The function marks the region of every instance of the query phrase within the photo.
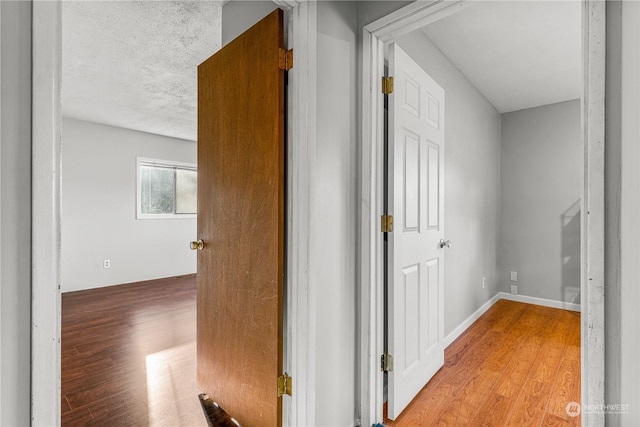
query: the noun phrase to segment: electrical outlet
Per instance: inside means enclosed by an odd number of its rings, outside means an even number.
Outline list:
[[[517,285],[511,285],[511,294],[514,295],[518,295],[518,292]]]
[[[482,287],[484,290],[486,283],[486,279],[484,276],[482,279]]]
[[[103,267],[104,269],[108,269],[111,267],[111,263],[110,260],[104,260],[103,263]]]
[[[518,273],[514,271],[511,271],[510,274],[510,281],[515,282],[519,281],[518,280]]]

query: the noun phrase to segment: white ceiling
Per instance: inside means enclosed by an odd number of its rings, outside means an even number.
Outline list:
[[[581,92],[581,1],[474,1],[466,8],[426,27],[422,30],[441,51],[494,106],[501,113],[580,98]]]
[[[62,7],[62,112],[64,116],[195,141],[197,133],[197,66],[220,48],[222,3],[217,1],[138,1],[64,1]]]

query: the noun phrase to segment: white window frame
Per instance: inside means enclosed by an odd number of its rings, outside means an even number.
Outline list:
[[[182,162],[156,159],[141,157],[136,157],[136,219],[144,220],[149,219],[193,219],[197,217],[197,214],[179,214],[175,213],[171,214],[146,214],[142,213],[142,205],[141,200],[142,196],[141,179],[141,165],[149,165],[161,167],[183,169],[197,171],[197,164]]]

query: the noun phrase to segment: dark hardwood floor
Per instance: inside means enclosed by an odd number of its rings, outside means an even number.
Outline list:
[[[566,409],[569,402],[580,402],[580,314],[575,312],[500,300],[445,350],[445,364],[395,421],[385,421],[387,426],[568,426],[580,426],[580,417],[570,417]]]
[[[206,420],[201,409],[195,379],[196,285],[195,275],[62,294],[62,426],[207,426]]]

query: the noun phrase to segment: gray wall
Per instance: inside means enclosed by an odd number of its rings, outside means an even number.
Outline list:
[[[639,361],[640,347],[640,262],[640,181],[640,104],[640,4],[636,2],[624,2],[622,13],[622,31],[621,116],[621,156],[620,241],[621,248],[620,257],[621,266],[620,273],[620,330],[622,339],[620,343],[620,402],[629,404],[628,412],[621,415],[620,420],[623,425],[640,425],[640,365]]]
[[[311,262],[310,269],[317,296],[316,367],[316,426],[352,426],[355,418],[356,302],[356,232],[358,165],[356,150],[357,146],[356,50],[357,6],[355,2],[318,2],[318,73],[316,179],[316,188],[312,237],[313,252],[317,255]]]
[[[640,426],[640,369],[637,356],[640,352],[640,287],[640,270],[638,260],[640,256],[640,219],[638,215],[640,204],[640,153],[638,146],[640,131],[638,120],[640,113],[640,33],[640,8],[637,2],[609,1],[607,5],[607,29],[605,171],[605,244],[605,402],[609,404],[629,404],[628,411],[622,414],[606,414],[606,424],[612,426]]]
[[[232,0],[225,4],[222,9],[222,46],[227,44],[271,12],[277,8],[276,4],[269,0],[256,1]]]
[[[196,237],[196,219],[136,219],[136,156],[196,164],[196,144],[192,142],[78,120],[64,118],[62,125],[62,196],[61,204],[62,238],[62,291],[66,292],[111,285],[192,273],[196,273],[196,255],[187,244]],[[111,259],[111,268],[103,269],[103,259]]]
[[[358,5],[358,23],[360,27],[363,27],[413,2],[413,1],[402,0],[382,1],[372,0],[374,1],[357,1]],[[357,36],[361,37],[361,32],[359,31]]]
[[[18,6],[7,2],[0,2],[2,48],[0,52],[2,91],[0,125],[0,232],[3,244],[0,253],[0,272],[1,276],[0,313],[3,322],[0,331],[0,425],[29,425],[29,290],[30,273],[25,261],[29,259],[29,224],[30,213],[29,164],[30,56],[30,3],[25,1]],[[621,295],[628,296],[637,288],[638,280],[619,283],[616,273],[621,266],[616,255],[619,247],[620,179],[618,170],[621,162],[620,105],[621,55],[616,55],[621,43],[621,5],[608,1],[608,53],[607,140],[607,204],[609,211],[607,226],[607,280],[606,285],[607,345],[607,403],[625,402],[640,408],[639,380],[636,349],[640,340],[637,326],[638,306],[640,302],[629,299],[621,302]],[[372,2],[373,6],[366,4],[358,5],[362,25],[382,15],[375,13],[383,6],[396,9],[390,2]],[[344,378],[340,378],[330,389],[318,389],[318,400],[323,396],[333,403],[340,398]],[[343,315],[355,308],[343,305],[349,294],[349,287],[355,283],[343,283],[335,304]],[[640,425],[637,409],[622,420],[616,417],[609,418],[610,425]],[[342,251],[349,250],[350,235],[332,243]],[[624,18],[629,20],[627,27],[640,25],[640,19],[627,13]],[[640,113],[636,106],[622,111],[632,116]],[[15,246],[6,251],[4,244],[10,236]],[[347,425],[352,423],[352,417],[345,416],[338,424]],[[638,41],[625,35],[625,44],[632,46]],[[637,327],[619,331],[621,323]],[[620,362],[623,358],[627,369],[620,373]],[[346,350],[351,352],[355,345],[354,341],[346,345]],[[354,123],[347,124],[345,119],[339,123],[350,128]],[[636,60],[639,54],[635,53],[626,59]],[[319,322],[328,314],[319,312]],[[323,102],[323,94],[319,94],[318,103]],[[640,196],[624,194],[635,200]],[[623,314],[619,309],[622,304],[626,308]],[[342,21],[339,15],[334,17],[334,21]],[[626,2],[624,8],[631,8],[630,2]],[[21,118],[17,121],[13,119],[15,113]],[[340,179],[348,183],[345,174]],[[15,211],[5,213],[11,206]],[[8,126],[16,128],[9,133]],[[636,169],[640,162],[634,159]],[[623,210],[623,214],[636,214]],[[319,293],[324,288],[319,284]],[[637,182],[630,187],[637,188]]]
[[[519,294],[565,302],[580,304],[580,204],[583,164],[583,149],[581,133],[580,100],[566,102],[513,112],[502,115],[501,204],[501,241],[498,262],[500,290],[510,293],[510,285],[517,285]],[[510,282],[510,271],[518,272],[518,282]]]
[[[445,325],[445,336],[471,315],[497,292],[496,260],[500,195],[500,144],[501,118],[499,113],[428,39],[422,32],[415,32],[401,38],[398,43],[445,91],[445,175],[444,179],[445,197],[445,239],[450,239],[454,245],[445,253],[445,293],[444,297]],[[482,288],[482,276],[486,277],[486,288]]]
[[[0,426],[27,426],[30,422],[30,318],[31,294],[30,289],[31,251],[31,27],[31,1],[13,2],[1,1],[0,6],[0,244]]]
[[[605,146],[605,228],[607,235],[605,239],[606,262],[605,267],[605,332],[606,336],[605,347],[605,402],[621,402],[621,386],[625,381],[621,371],[622,346],[621,325],[621,286],[619,274],[620,264],[620,236],[618,231],[620,226],[621,134],[621,31],[622,27],[621,14],[621,2],[613,1],[607,3],[607,24],[606,54],[607,58],[606,71],[607,78],[606,87],[605,123],[606,121]],[[620,415],[610,414],[606,418],[606,423],[612,426],[620,425]]]

